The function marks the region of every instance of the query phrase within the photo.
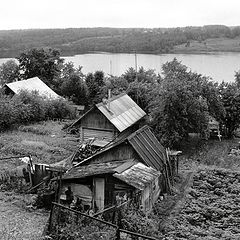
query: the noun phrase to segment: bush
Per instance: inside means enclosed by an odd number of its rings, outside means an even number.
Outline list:
[[[67,103],[67,102],[61,99],[56,99],[58,100],[50,100],[48,101],[46,106],[47,108],[47,113],[46,111],[47,118],[54,119],[60,119],[69,118],[71,119],[75,117],[75,111],[73,107],[68,104]]]
[[[53,119],[74,118],[74,109],[65,101],[61,99],[53,100],[47,99],[42,97],[36,92],[30,93],[23,91],[11,98],[0,94],[0,131],[8,129],[15,124],[23,124],[32,122],[36,122],[46,120]]]
[[[8,98],[3,96],[3,97],[0,98],[0,131],[4,130],[8,128],[17,121],[17,111],[16,111],[11,103],[11,100]]]

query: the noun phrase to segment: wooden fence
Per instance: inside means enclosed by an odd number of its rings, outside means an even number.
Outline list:
[[[146,240],[144,239],[153,240],[157,240],[156,238],[148,236],[122,229],[116,224],[111,223],[94,216],[90,216],[65,206],[57,203],[53,203],[50,215],[48,233],[52,238],[57,240],[62,238],[64,236],[68,236],[68,239],[78,239],[82,238],[86,240],[100,240],[98,239],[107,240]]]

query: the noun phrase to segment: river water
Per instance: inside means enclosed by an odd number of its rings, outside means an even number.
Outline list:
[[[136,60],[138,68],[142,66],[146,69],[155,69],[156,73],[161,73],[161,66],[165,63],[174,59],[175,57],[190,69],[200,74],[211,77],[213,81],[220,82],[225,81],[230,82],[234,80],[234,75],[236,71],[240,70],[240,53],[225,52],[223,53],[193,54],[163,54],[159,55],[151,54],[137,54]],[[64,57],[66,61],[71,61],[74,63],[75,67],[82,66],[83,73],[93,72],[97,70],[101,70],[108,74],[119,76],[125,72],[129,67],[135,67],[135,54],[105,53],[89,53],[87,54],[83,54],[72,56],[68,56]],[[0,64],[4,62],[9,59],[0,59]]]

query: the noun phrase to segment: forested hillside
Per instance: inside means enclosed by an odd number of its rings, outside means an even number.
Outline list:
[[[14,57],[24,50],[25,50],[35,47],[48,47],[57,48],[61,51],[63,55],[67,55],[92,51],[123,52],[129,52],[136,51],[144,53],[165,53],[179,51],[179,48],[175,49],[175,46],[183,45],[187,52],[191,42],[195,42],[206,45],[205,41],[208,39],[237,39],[240,35],[240,27],[229,27],[221,25],[208,25],[210,26],[196,27],[172,28],[156,28],[152,29],[136,28],[80,28],[58,29],[43,29],[21,30],[4,30],[0,31],[0,57]],[[219,45],[213,51],[221,50]],[[228,44],[232,44],[231,40]]]

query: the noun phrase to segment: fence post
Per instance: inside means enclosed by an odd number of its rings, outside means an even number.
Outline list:
[[[117,227],[118,225],[116,232],[116,240],[120,240],[120,230],[122,227],[122,214],[121,209],[118,209],[117,212]]]
[[[52,217],[54,205],[53,203],[51,206],[50,216],[49,217],[49,221],[48,232],[51,232],[52,228]]]
[[[116,230],[116,235],[115,240],[120,240],[120,230],[118,226]]]

